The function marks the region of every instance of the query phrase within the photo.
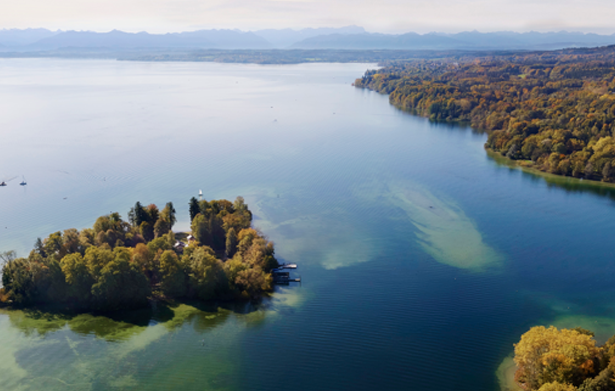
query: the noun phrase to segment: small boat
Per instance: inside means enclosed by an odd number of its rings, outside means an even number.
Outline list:
[[[1,181],[3,182],[0,182],[0,186],[7,186],[7,183],[5,181]]]
[[[23,186],[27,185],[27,183],[24,176],[22,174],[22,183],[21,181],[20,185]]]
[[[289,269],[296,269],[298,268],[297,264],[291,263],[284,263],[279,265],[278,270]]]

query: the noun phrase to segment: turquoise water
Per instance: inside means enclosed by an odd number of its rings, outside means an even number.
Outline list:
[[[615,213],[613,192],[572,181],[550,181],[497,164],[482,150],[486,137],[461,126],[438,124],[400,112],[388,104],[388,97],[350,86],[371,64],[323,64],[271,66],[200,63],[149,63],[84,60],[0,60],[0,181],[18,177],[0,190],[0,251],[13,249],[25,256],[37,238],[59,229],[90,227],[97,216],[115,211],[125,214],[137,200],[147,204],[174,202],[179,216],[178,230],[188,228],[187,201],[202,189],[206,199],[245,197],[259,227],[275,242],[278,258],[298,263],[303,285],[278,289],[272,298],[258,305],[185,305],[103,316],[0,310],[0,390],[157,390],[264,390],[275,389],[320,390],[357,389],[498,390],[495,372],[522,332],[534,324],[581,324],[598,332],[601,339],[615,334],[614,265],[613,233]],[[17,185],[24,174],[29,186]]]

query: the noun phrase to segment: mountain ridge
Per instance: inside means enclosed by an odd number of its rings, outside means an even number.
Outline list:
[[[363,50],[384,49],[407,50],[422,50],[426,49],[437,50],[489,50],[504,49],[509,50],[560,49],[568,47],[591,47],[615,44],[615,35],[605,35],[577,33],[564,31],[547,33],[529,32],[525,33],[503,32],[482,33],[475,31],[470,31],[452,34],[430,33],[421,35],[416,33],[409,33],[396,35],[388,34],[369,33],[343,36],[338,34],[326,35],[309,38],[294,44],[291,48],[298,49],[344,49]]]
[[[102,33],[89,31],[53,31],[45,29],[0,30],[0,50],[21,52],[64,49],[68,48],[83,49],[121,50],[138,49],[219,49],[226,50],[249,49],[253,50],[268,49],[290,49],[379,50],[383,49],[398,50],[555,50],[570,47],[595,47],[615,44],[615,34],[611,35],[562,31],[545,33],[535,32],[520,33],[508,31],[482,33],[475,30],[451,34],[443,33],[435,33],[420,34],[413,32],[398,34],[371,33],[358,26],[348,26],[339,28],[311,28],[298,30],[288,29],[270,29],[251,31],[216,29],[160,34],[151,34],[147,32],[130,33],[117,30]]]

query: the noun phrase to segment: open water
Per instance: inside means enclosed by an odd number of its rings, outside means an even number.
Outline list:
[[[615,207],[613,191],[575,181],[540,178],[496,163],[482,149],[486,137],[464,127],[435,123],[395,110],[384,95],[351,87],[351,82],[374,64],[330,64],[271,66],[201,63],[150,63],[83,60],[13,59],[0,61],[0,180],[11,180],[0,191],[0,252],[13,249],[25,257],[37,238],[58,230],[89,227],[98,216],[117,210],[124,215],[134,203],[174,203],[179,215],[178,229],[188,228],[187,201],[201,189],[207,199],[244,197],[255,215],[254,223],[274,241],[278,258],[298,263],[303,285],[277,289],[273,297],[259,305],[185,305],[104,316],[71,316],[34,311],[0,310],[0,390],[380,390],[499,391],[496,371],[522,333],[533,325],[582,326],[594,330],[601,341],[615,333],[614,241]],[[29,185],[18,186],[23,174]]]

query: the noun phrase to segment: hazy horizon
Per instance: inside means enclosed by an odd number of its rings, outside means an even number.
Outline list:
[[[454,34],[470,32],[476,32],[485,34],[490,33],[516,33],[520,34],[529,33],[576,33],[606,35],[615,35],[615,28],[613,32],[589,31],[584,31],[580,29],[562,29],[540,30],[536,29],[523,31],[519,30],[501,29],[486,30],[474,29],[469,28],[464,30],[453,31],[437,30],[423,32],[414,30],[392,32],[368,30],[362,26],[356,25],[345,25],[343,26],[333,26],[303,27],[299,28],[293,27],[266,28],[258,29],[224,28],[206,27],[191,29],[172,31],[158,31],[138,30],[114,28],[106,29],[81,29],[59,28],[51,28],[42,26],[28,27],[0,27],[0,31],[22,30],[31,30],[44,29],[53,32],[67,32],[71,31],[82,32],[109,33],[109,32],[118,31],[135,34],[140,33],[144,33],[160,35],[165,34],[192,32],[207,30],[226,30],[244,32],[254,32],[266,30],[289,30],[298,31],[310,29],[341,29],[351,27],[364,28],[366,33],[375,34],[382,34],[399,35],[411,33],[416,33],[421,35],[432,34]]]
[[[207,29],[239,29],[243,31],[292,28],[297,29],[326,27],[335,28],[351,25],[363,26],[369,32],[396,34],[407,32],[428,33],[434,31],[448,33],[477,30],[481,32],[507,31],[524,32],[535,31],[539,32],[562,31],[607,34],[615,34],[615,26],[611,23],[615,16],[615,7],[605,0],[591,0],[582,2],[571,0],[514,1],[510,0],[476,0],[460,2],[453,0],[438,0],[427,2],[416,0],[383,0],[377,3],[343,0],[226,0],[182,0],[178,1],[164,0],[92,0],[85,2],[78,0],[60,0],[53,2],[38,0],[25,0],[12,4],[0,16],[0,27],[7,29],[38,26],[52,30],[83,30],[104,32],[116,29],[128,32],[146,31],[154,34]]]

